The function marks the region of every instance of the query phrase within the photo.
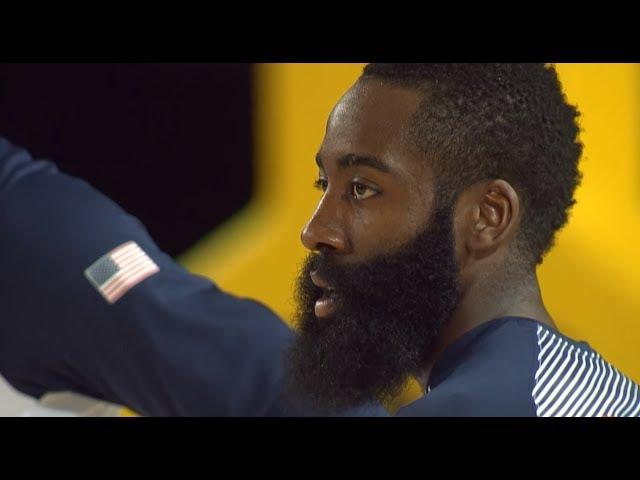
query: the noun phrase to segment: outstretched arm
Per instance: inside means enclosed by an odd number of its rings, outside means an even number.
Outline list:
[[[260,303],[226,294],[207,278],[191,274],[158,249],[141,223],[83,181],[60,172],[52,162],[34,160],[29,153],[0,137],[0,372],[16,389],[36,397],[51,391],[69,390],[127,406],[144,415],[274,415],[288,413],[281,410],[284,353],[293,333],[274,313]],[[122,263],[108,253],[124,246],[120,259],[130,254],[138,258],[140,269]]]

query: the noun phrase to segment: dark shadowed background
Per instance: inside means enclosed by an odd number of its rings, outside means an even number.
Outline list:
[[[36,157],[52,159],[65,171],[88,181],[142,221],[161,248],[171,255],[177,256],[233,214],[249,200],[252,184],[252,93],[251,64],[0,64],[0,135],[30,150]]]

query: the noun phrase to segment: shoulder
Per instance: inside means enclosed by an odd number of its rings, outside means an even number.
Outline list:
[[[492,326],[471,343],[445,378],[425,396],[399,412],[398,416],[523,416],[546,417],[569,416],[640,416],[640,387],[611,364],[585,342],[577,341],[539,323],[530,320],[512,319]]]

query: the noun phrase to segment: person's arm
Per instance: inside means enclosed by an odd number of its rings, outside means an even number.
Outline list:
[[[0,373],[17,389],[37,398],[51,391],[69,390],[126,406],[143,415],[270,415],[286,413],[279,409],[283,380],[284,354],[293,333],[270,309],[256,302],[228,295],[206,278],[191,274],[158,249],[141,223],[83,181],[59,172],[52,162],[33,160],[28,152],[0,137]],[[140,282],[111,304],[98,290],[109,275],[101,271],[85,272],[95,261],[128,242],[135,242],[159,269]]]

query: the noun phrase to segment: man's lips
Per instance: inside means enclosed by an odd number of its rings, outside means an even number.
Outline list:
[[[310,277],[313,284],[317,287],[323,290],[331,290],[331,289],[327,281],[322,278],[316,271],[312,271],[311,273],[310,271]]]
[[[321,318],[329,317],[335,313],[336,307],[336,303],[334,293],[334,291],[325,280],[320,277],[314,270],[310,275],[312,283],[323,291],[323,296],[316,301],[314,309],[316,317]]]

